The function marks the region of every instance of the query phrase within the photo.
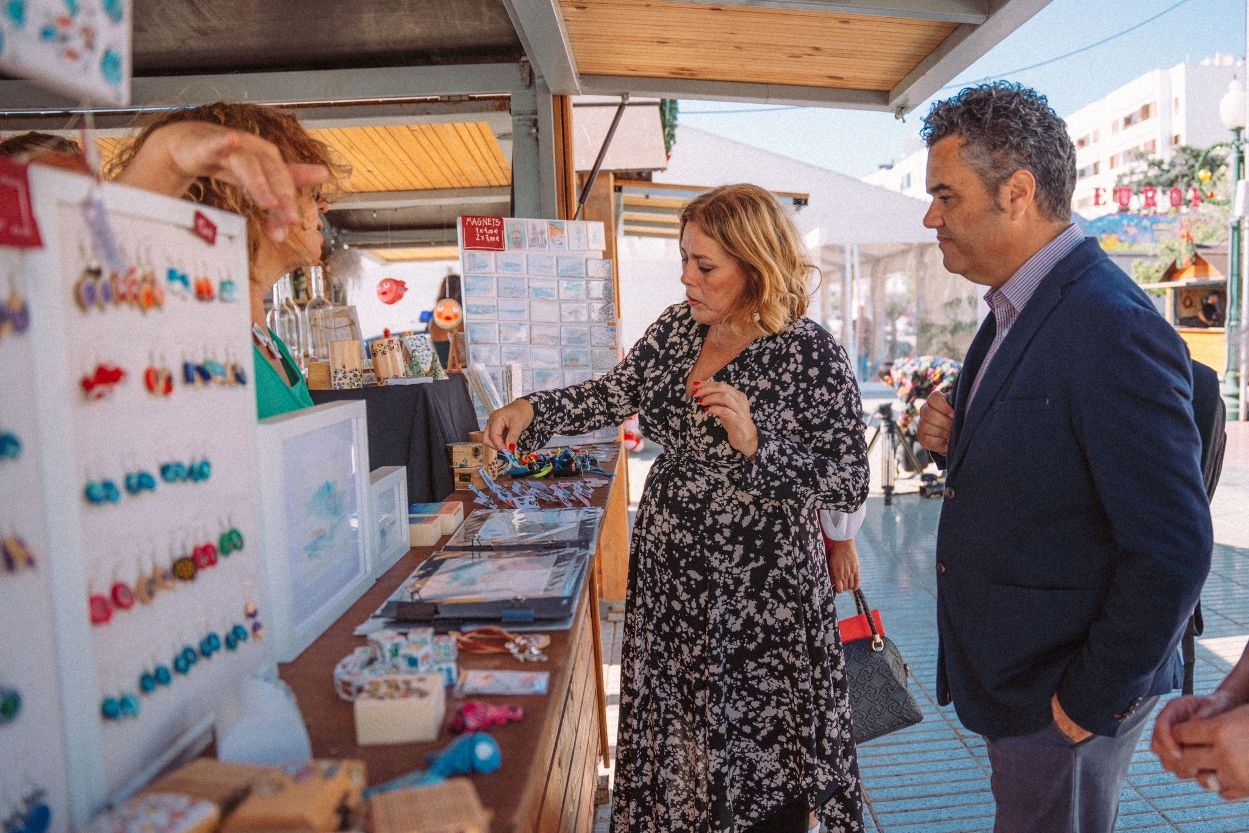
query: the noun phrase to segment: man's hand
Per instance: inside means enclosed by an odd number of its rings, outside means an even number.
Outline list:
[[[1078,744],[1091,737],[1093,733],[1085,729],[1070,718],[1062,707],[1055,693],[1051,699],[1051,707],[1054,722],[1063,734],[1073,743]]]
[[[949,450],[949,442],[954,415],[954,410],[942,393],[935,392],[930,395],[919,413],[920,423],[918,430],[918,438],[922,446],[931,452],[945,455]]]

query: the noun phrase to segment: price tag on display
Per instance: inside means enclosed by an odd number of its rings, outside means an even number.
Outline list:
[[[107,269],[124,275],[129,268],[121,254],[105,208],[99,197],[93,193],[88,195],[81,205],[84,219],[90,231],[94,251],[99,259]]]
[[[459,220],[461,233],[462,248],[468,250],[481,250],[504,251],[506,247],[504,236],[504,225],[503,218],[492,216],[461,216]]]
[[[202,239],[209,245],[215,245],[217,231],[217,227],[215,223],[200,211],[196,211],[193,220],[193,230],[196,235]]]
[[[32,206],[26,167],[0,157],[0,245],[18,248],[39,248],[42,244]]]

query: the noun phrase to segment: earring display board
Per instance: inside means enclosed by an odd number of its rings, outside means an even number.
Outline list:
[[[0,567],[0,743],[5,761],[0,767],[0,820],[37,811],[41,803],[51,812],[51,830],[68,830],[68,792],[65,739],[56,664],[46,660],[56,655],[48,542],[38,461],[39,427],[35,410],[34,343],[29,327],[30,273],[24,269],[20,252],[0,247],[0,366],[3,370],[4,390],[0,403]],[[28,317],[12,321],[12,313],[25,308]]]
[[[506,390],[505,370],[514,375],[518,364],[521,393],[558,388],[581,383],[612,369],[619,361],[619,341],[611,259],[601,258],[605,246],[602,222],[460,216],[459,237],[462,264],[465,329],[469,363],[483,366],[498,390]],[[615,427],[579,437],[584,442],[615,439]]]
[[[260,600],[260,534],[255,508],[256,441],[252,351],[248,328],[246,239],[241,217],[35,165],[28,174],[44,248],[23,253],[17,275],[29,289],[31,347],[24,366],[5,363],[5,379],[26,374],[39,381],[31,397],[38,429],[27,448],[40,474],[29,500],[41,502],[44,546],[50,591],[63,732],[73,743],[66,762],[70,811],[65,827],[81,827],[101,806],[141,784],[191,730],[236,694],[239,681],[267,663]],[[50,655],[33,639],[4,661],[6,667],[46,666]],[[0,630],[7,631],[27,615],[27,607],[0,607]],[[32,523],[38,512],[5,504],[4,511],[21,511],[21,523]],[[56,692],[31,691],[31,701]]]
[[[280,662],[292,661],[372,585],[374,576],[373,545],[374,534],[365,401],[351,400],[326,403],[307,409],[271,417],[261,423],[259,431],[260,488],[264,517],[264,564],[266,599],[271,611],[270,626],[273,656]]]

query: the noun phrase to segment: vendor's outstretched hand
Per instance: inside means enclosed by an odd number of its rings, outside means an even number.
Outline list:
[[[749,400],[743,392],[726,383],[707,380],[693,382],[693,395],[696,402],[709,414],[719,419],[727,432],[730,445],[745,457],[752,458],[758,449],[758,432],[751,415]]]
[[[486,424],[484,439],[487,445],[499,451],[515,451],[515,445],[520,435],[534,420],[534,411],[530,401],[519,397],[507,405],[491,413]]]
[[[180,197],[198,177],[208,177],[241,187],[257,205],[266,210],[265,234],[277,243],[285,239],[288,227],[301,220],[296,200],[297,189],[316,186],[328,180],[329,171],[322,165],[284,162],[274,144],[254,134],[206,122],[185,121],[171,123],[154,130],[118,177],[117,182]]]

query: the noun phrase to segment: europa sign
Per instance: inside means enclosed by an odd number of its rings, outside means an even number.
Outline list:
[[[1165,208],[1173,209],[1183,207],[1186,203],[1193,208],[1198,207],[1203,200],[1203,194],[1197,186],[1191,186],[1186,189],[1178,187],[1164,188],[1145,186],[1135,188],[1119,186],[1111,189],[1114,201],[1119,208],[1125,210],[1131,208],[1133,198],[1137,198],[1137,208],[1141,210],[1155,210]],[[1106,205],[1106,188],[1098,187],[1094,189],[1093,200],[1095,206]]]

